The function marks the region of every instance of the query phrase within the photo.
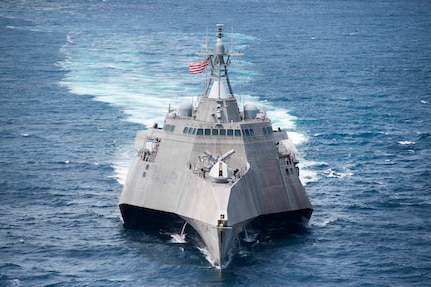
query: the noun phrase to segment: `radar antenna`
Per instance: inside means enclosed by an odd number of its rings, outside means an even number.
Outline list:
[[[208,96],[210,88],[214,80],[219,82],[219,91],[218,95],[220,99],[221,79],[225,79],[229,92],[229,96],[233,97],[233,91],[230,82],[228,74],[228,67],[231,62],[230,58],[234,56],[243,56],[243,54],[239,52],[236,53],[226,50],[222,39],[224,35],[223,32],[224,24],[217,24],[216,43],[214,51],[210,51],[204,52],[198,52],[197,55],[206,56],[210,64],[211,68],[211,72],[206,85],[205,89],[204,96]]]

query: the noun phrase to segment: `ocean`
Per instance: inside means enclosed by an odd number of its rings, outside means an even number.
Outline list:
[[[431,1],[382,0],[370,1],[348,0],[173,1],[115,0],[2,0],[0,8],[0,286],[431,286],[431,63]],[[203,60],[194,53],[206,48],[206,29],[212,41],[218,23],[225,23],[225,39],[233,50],[244,52],[244,57],[233,58],[230,70],[232,86],[241,103],[254,103],[266,109],[275,127],[285,128],[297,147],[301,177],[314,208],[314,213],[304,232],[294,233],[278,238],[252,240],[256,235],[241,236],[237,241],[228,267],[221,271],[210,264],[193,237],[179,238],[182,225],[176,234],[149,234],[141,230],[124,229],[117,203],[134,153],[132,146],[136,131],[163,121],[169,106],[199,95],[204,89],[205,75],[188,74],[188,63]]]

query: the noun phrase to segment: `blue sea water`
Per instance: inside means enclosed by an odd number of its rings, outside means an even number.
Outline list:
[[[431,2],[394,0],[360,1],[356,0],[256,1],[163,1],[3,0],[0,6],[0,286],[184,286],[427,286],[431,278]],[[205,75],[188,75],[187,64],[201,59],[194,52],[205,49],[207,25],[211,39],[217,23],[225,23],[227,39],[232,39],[233,49],[243,51],[246,56],[232,60],[231,79],[234,90],[241,102],[253,102],[266,108],[275,125],[287,129],[297,146],[301,163],[301,177],[314,207],[314,212],[306,232],[269,240],[238,240],[228,267],[221,272],[210,264],[191,237],[179,244],[178,235],[159,236],[123,228],[117,203],[128,168],[134,155],[132,145],[136,131],[163,119],[168,107],[203,92]]]

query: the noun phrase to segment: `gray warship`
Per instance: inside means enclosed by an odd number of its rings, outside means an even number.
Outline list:
[[[302,225],[310,219],[313,209],[305,190],[299,178],[298,162],[295,157],[296,149],[285,131],[279,128],[275,130],[265,111],[252,104],[246,104],[240,109],[229,79],[228,70],[232,57],[243,54],[227,51],[223,42],[223,24],[218,24],[214,51],[197,53],[207,60],[189,67],[191,73],[198,73],[210,67],[210,71],[205,87],[204,93],[200,96],[196,107],[190,102],[181,103],[176,110],[169,107],[163,126],[156,124],[152,127],[138,132],[133,146],[137,151],[137,155],[130,168],[120,197],[119,204],[124,225],[132,227],[143,226],[161,226],[174,222],[185,222],[196,230],[209,252],[215,265],[224,267],[235,239],[247,226],[254,225],[264,230],[276,227],[283,228],[298,224]]]

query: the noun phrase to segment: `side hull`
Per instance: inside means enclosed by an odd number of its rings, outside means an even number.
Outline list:
[[[145,208],[135,206],[127,204],[120,204],[119,206],[123,220],[124,226],[128,228],[132,228],[152,231],[167,230],[172,230],[180,228],[184,224],[184,220],[179,216],[173,213],[164,212],[156,210]]]
[[[260,233],[277,235],[286,234],[300,230],[304,228],[308,222],[312,214],[313,210],[309,208],[304,208],[306,209],[270,214],[262,215],[256,218],[249,224],[245,227],[258,231]]]
[[[210,225],[192,218],[181,217],[177,214],[159,211],[127,204],[121,204],[120,208],[125,227],[154,232],[162,230],[167,231],[179,230],[186,220],[197,232],[209,250],[213,257],[214,263],[222,268],[228,254],[236,237],[242,232],[245,227],[255,230],[260,233],[278,235],[294,232],[305,225],[308,221],[312,213],[312,209],[307,209],[263,215],[257,217],[241,223],[235,224],[234,226]]]

